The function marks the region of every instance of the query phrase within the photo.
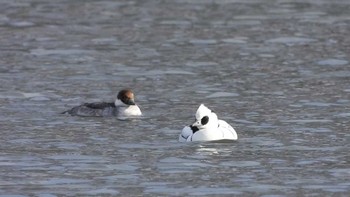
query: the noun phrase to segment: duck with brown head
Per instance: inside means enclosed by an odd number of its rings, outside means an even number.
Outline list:
[[[117,99],[113,102],[105,102],[89,103],[85,103],[81,105],[72,108],[72,109],[62,112],[62,114],[68,113],[73,116],[95,117],[99,117],[114,116],[125,118],[141,116],[142,114],[141,110],[136,104],[134,98],[134,93],[129,89],[122,89],[118,94]]]

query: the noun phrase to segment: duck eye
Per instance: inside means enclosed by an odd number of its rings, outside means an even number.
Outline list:
[[[204,125],[206,125],[208,123],[209,119],[209,117],[208,116],[204,116],[201,120],[201,124]]]

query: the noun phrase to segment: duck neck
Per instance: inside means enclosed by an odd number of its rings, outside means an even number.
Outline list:
[[[114,106],[121,107],[127,107],[127,105],[120,100],[118,99],[116,99],[114,103],[116,105]]]

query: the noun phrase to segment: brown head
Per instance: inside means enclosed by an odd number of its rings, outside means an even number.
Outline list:
[[[129,89],[125,89],[121,90],[118,94],[117,99],[118,99],[123,103],[127,105],[135,105],[134,96],[133,92]]]

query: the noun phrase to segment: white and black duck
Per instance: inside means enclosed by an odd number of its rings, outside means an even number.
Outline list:
[[[117,99],[113,102],[106,102],[86,103],[72,108],[72,109],[62,112],[64,114],[68,113],[73,116],[96,117],[103,117],[114,116],[126,118],[130,117],[134,117],[141,116],[142,114],[141,110],[135,102],[134,97],[134,93],[129,89],[122,89],[118,94]]]

